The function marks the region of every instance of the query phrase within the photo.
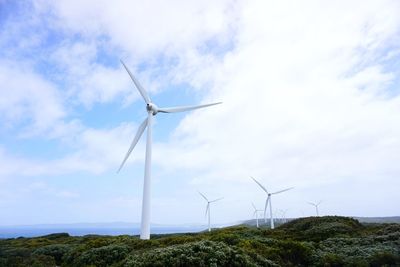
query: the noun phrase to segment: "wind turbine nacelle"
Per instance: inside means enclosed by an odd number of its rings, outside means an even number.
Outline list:
[[[155,104],[151,103],[150,103],[148,104],[147,104],[146,108],[148,112],[152,112],[153,115],[156,115],[158,112],[158,108]]]

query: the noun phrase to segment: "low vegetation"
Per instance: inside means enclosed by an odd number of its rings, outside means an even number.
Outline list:
[[[63,233],[34,238],[0,239],[0,266],[112,266],[117,267],[140,266],[400,266],[400,224],[361,224],[355,219],[333,216],[296,219],[284,224],[273,230],[262,228],[258,229],[253,227],[243,225],[215,230],[211,232],[163,235],[153,235],[151,240],[147,241],[140,240],[133,236],[105,236],[89,235],[81,237],[73,237]]]

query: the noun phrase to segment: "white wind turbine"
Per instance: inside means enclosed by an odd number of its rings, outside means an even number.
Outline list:
[[[212,203],[220,200],[224,198],[223,197],[210,201],[209,201],[205,195],[200,192],[198,192],[206,201],[207,203],[205,215],[206,217],[208,214],[208,229],[209,233],[211,231],[210,214],[210,204]]]
[[[256,225],[258,229],[259,227],[258,212],[262,212],[262,210],[257,209],[255,205],[254,204],[253,202],[252,205],[254,209],[253,218],[255,217],[256,219]]]
[[[291,187],[286,189],[271,193],[269,193],[265,187],[259,182],[255,179],[256,178],[251,177],[266,193],[268,197],[267,198],[265,204],[264,212],[264,216],[265,224],[267,221],[266,216],[266,212],[268,204],[269,204],[270,210],[270,221],[271,229],[274,229],[274,222],[272,210],[272,195],[278,194],[292,189],[295,187]]]
[[[193,106],[170,107],[166,108],[160,108],[152,102],[148,94],[129,70],[122,60],[121,62],[130,76],[146,104],[146,108],[148,115],[146,119],[141,124],[118,170],[119,172],[128,158],[147,126],[147,131],[146,154],[145,159],[144,182],[143,192],[142,213],[141,228],[140,239],[150,239],[150,210],[151,176],[151,166],[152,144],[152,123],[153,117],[158,113],[173,113],[187,111],[219,104],[222,102]]]
[[[315,203],[309,202],[307,203],[315,207],[317,216],[319,216],[319,211],[318,206],[323,202],[321,201],[317,202],[319,203]]]
[[[283,210],[281,209],[277,211],[279,211],[280,212],[281,216],[281,221],[282,223],[286,223],[287,219],[286,221],[286,214],[288,210],[288,209]]]

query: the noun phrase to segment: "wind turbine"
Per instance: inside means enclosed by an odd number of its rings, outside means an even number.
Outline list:
[[[286,223],[287,219],[286,221],[286,214],[288,210],[288,209],[283,210],[281,209],[277,211],[279,211],[280,212],[281,216],[281,221],[282,223]]]
[[[268,204],[269,204],[270,210],[270,221],[271,229],[274,229],[274,223],[272,209],[272,195],[278,194],[292,189],[295,187],[292,187],[275,192],[271,193],[269,193],[265,187],[259,182],[255,179],[256,178],[251,177],[266,193],[268,197],[267,198],[265,204],[264,212],[264,216],[265,224],[267,221],[266,216],[266,212]]]
[[[258,213],[258,212],[262,212],[262,210],[257,209],[255,205],[254,204],[253,202],[252,205],[254,209],[253,218],[255,217],[256,219],[256,224],[257,228],[259,228]]]
[[[146,119],[141,124],[118,170],[118,173],[125,163],[147,126],[147,133],[146,152],[145,159],[144,182],[143,192],[142,213],[141,228],[140,239],[150,239],[150,204],[151,182],[151,166],[152,144],[152,123],[153,117],[158,113],[173,113],[187,111],[219,104],[222,102],[193,106],[170,107],[166,108],[160,108],[155,104],[151,100],[147,93],[136,78],[134,76],[121,59],[121,62],[128,73],[145,102],[148,115]]]
[[[318,206],[323,202],[321,201],[317,202],[319,203],[315,203],[309,202],[307,203],[315,207],[317,216],[319,216],[319,211]]]
[[[224,198],[223,197],[210,201],[209,201],[205,195],[200,192],[198,192],[207,202],[206,210],[205,215],[206,217],[208,214],[208,229],[209,233],[211,231],[210,216],[210,203],[212,203],[220,200]]]

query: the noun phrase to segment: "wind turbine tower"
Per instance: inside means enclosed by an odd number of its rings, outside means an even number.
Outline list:
[[[275,192],[271,193],[269,193],[265,187],[259,182],[255,179],[256,178],[251,177],[261,188],[267,195],[267,198],[265,203],[264,214],[264,219],[266,224],[267,220],[266,216],[268,204],[269,204],[270,210],[270,221],[271,229],[274,229],[274,222],[272,210],[272,195],[278,194],[292,189],[294,188],[292,187]]]
[[[144,89],[127,67],[121,59],[121,62],[131,78],[146,104],[146,110],[148,114],[147,118],[142,122],[118,170],[118,173],[124,165],[129,156],[147,127],[147,132],[146,153],[145,158],[144,181],[143,194],[142,211],[141,228],[140,239],[150,239],[150,213],[151,179],[151,167],[152,145],[152,127],[153,117],[159,113],[171,113],[182,112],[211,106],[221,104],[221,102],[201,105],[161,108],[152,102],[146,91]]]

